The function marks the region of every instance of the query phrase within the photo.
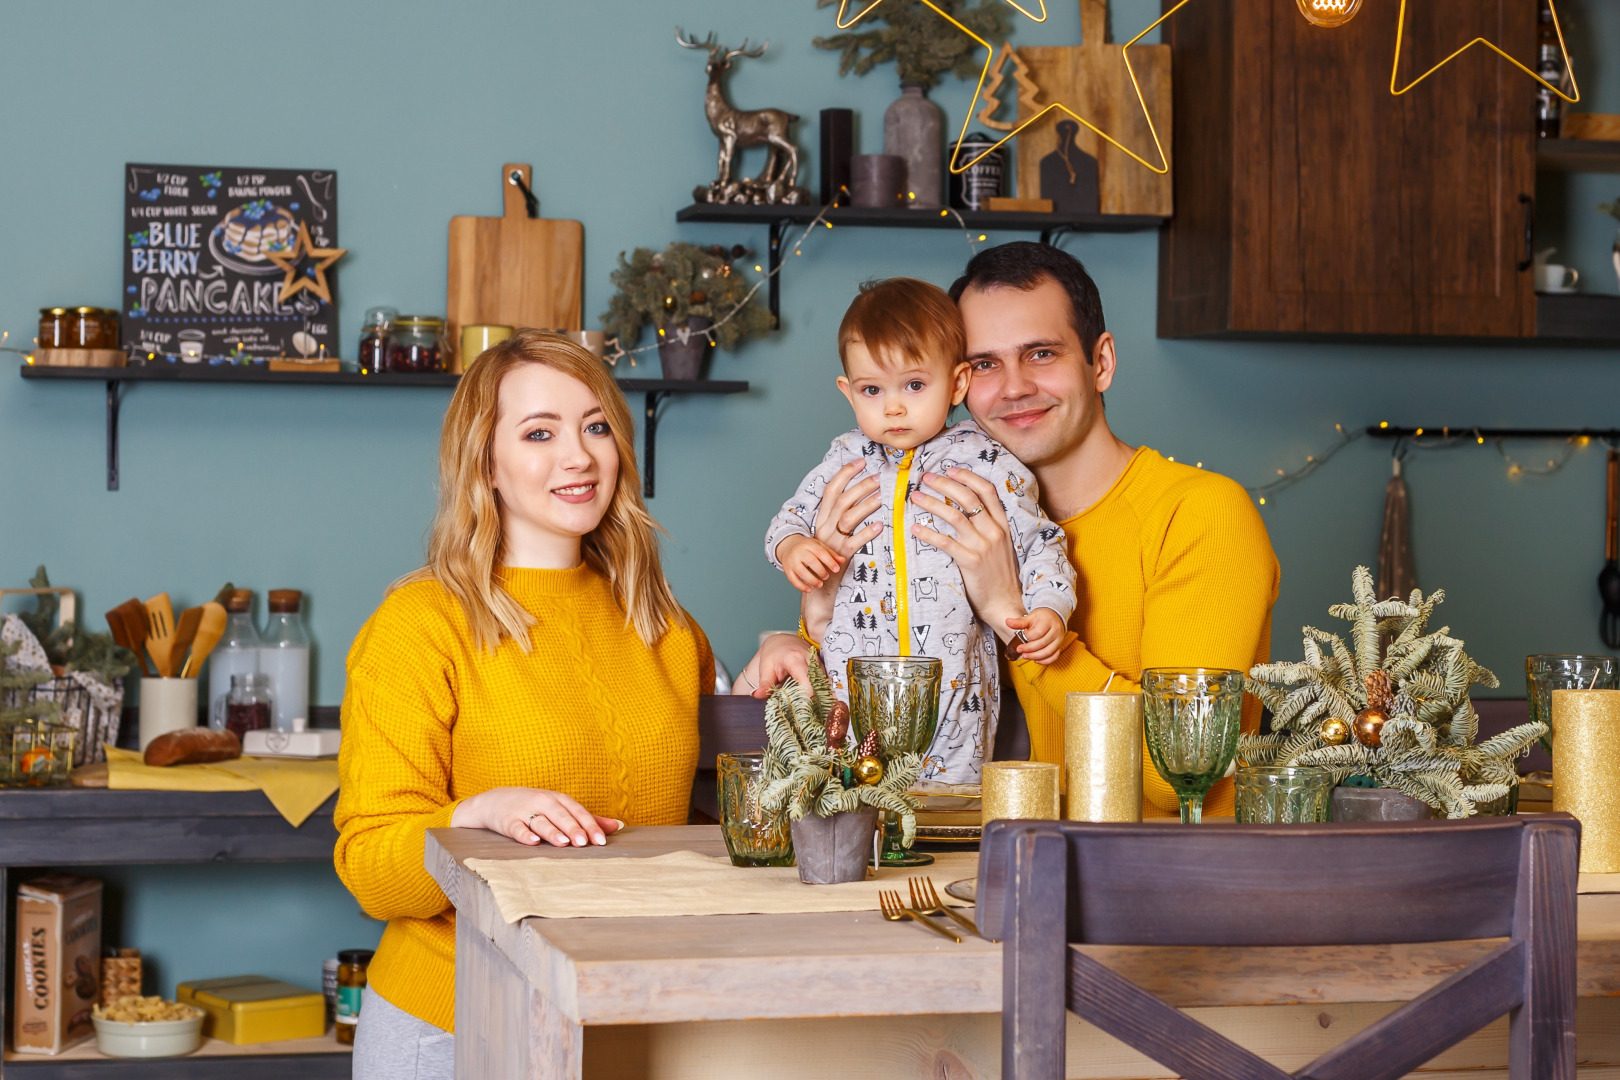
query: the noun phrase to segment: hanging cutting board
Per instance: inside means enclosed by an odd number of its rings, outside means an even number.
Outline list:
[[[1017,50],[1040,92],[1035,110],[1020,100],[1020,123],[1048,105],[1061,102],[1155,165],[1160,161],[1124,62],[1123,45],[1107,43],[1107,0],[1080,0],[1082,45],[1067,47],[1022,47]],[[1173,207],[1171,174],[1155,174],[1081,125],[1075,145],[1097,159],[1100,209],[1101,213],[1171,215]],[[1171,100],[1171,51],[1169,46],[1140,44],[1131,48],[1130,58],[1168,159],[1173,162]],[[1070,118],[1056,111],[1017,136],[1018,193],[1025,198],[1040,198],[1041,160],[1058,149],[1057,122]]]
[[[456,216],[450,220],[446,333],[451,352],[458,352],[461,328],[467,325],[490,324],[549,329],[582,330],[583,225],[577,221],[528,217],[523,192],[507,178],[516,170],[532,191],[531,166],[509,163],[500,170],[505,212],[503,217]],[[462,371],[458,355],[451,370]]]

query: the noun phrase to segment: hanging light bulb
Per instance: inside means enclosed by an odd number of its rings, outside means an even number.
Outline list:
[[[1297,0],[1299,8],[1305,19],[1313,25],[1330,28],[1341,26],[1350,21],[1358,12],[1361,6],[1362,0]]]

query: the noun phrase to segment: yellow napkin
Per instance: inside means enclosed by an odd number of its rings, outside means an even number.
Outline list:
[[[108,787],[115,790],[227,791],[261,790],[287,821],[297,828],[340,787],[337,762],[331,759],[271,759],[246,757],[224,762],[157,767],[145,765],[141,753],[107,746]]]

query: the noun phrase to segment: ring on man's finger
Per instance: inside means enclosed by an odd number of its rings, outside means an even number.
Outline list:
[[[835,521],[835,530],[839,533],[847,538],[852,538],[855,534],[854,530],[848,531],[843,530],[841,526]]]
[[[967,512],[965,516],[970,518],[982,512],[985,508],[982,503],[971,511]]]

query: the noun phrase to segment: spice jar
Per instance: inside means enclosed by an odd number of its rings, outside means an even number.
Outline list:
[[[373,950],[343,950],[338,953],[338,983],[335,1019],[335,1035],[339,1043],[349,1045],[354,1043],[356,1027],[360,1017],[367,980],[367,968],[374,954]]]
[[[247,731],[268,729],[271,725],[272,707],[268,676],[254,672],[235,674],[231,675],[231,688],[226,699],[225,729],[236,734],[239,740],[244,738]]]
[[[396,372],[436,372],[442,370],[441,346],[444,324],[443,319],[431,316],[405,315],[397,318],[392,324],[389,332],[390,370]]]
[[[69,343],[67,347],[86,349],[117,349],[119,333],[117,313],[100,308],[84,306],[73,309],[69,325]]]
[[[388,336],[392,324],[398,317],[397,309],[383,306],[368,309],[365,316],[363,332],[359,345],[358,357],[359,371],[364,374],[378,374],[388,370]]]
[[[36,345],[41,348],[71,348],[71,334],[72,313],[69,309],[61,307],[41,308]]]

